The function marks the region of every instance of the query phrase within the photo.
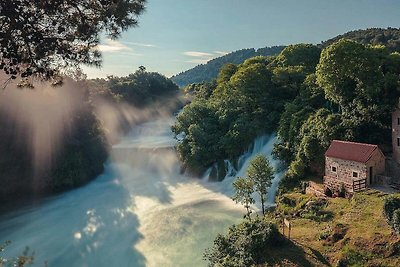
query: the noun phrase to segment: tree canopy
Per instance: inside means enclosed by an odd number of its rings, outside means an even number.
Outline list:
[[[63,74],[74,74],[81,64],[101,66],[101,54],[96,47],[99,43],[101,33],[105,32],[109,38],[114,39],[120,36],[121,32],[126,30],[130,27],[138,25],[138,17],[143,11],[146,0],[116,0],[112,1],[94,0],[85,0],[81,1],[75,0],[28,1],[23,0],[2,0],[0,4],[0,68],[14,80],[19,75],[23,78],[35,75],[45,79],[50,79]]]

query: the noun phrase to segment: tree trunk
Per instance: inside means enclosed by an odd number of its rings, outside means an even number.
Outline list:
[[[262,207],[262,211],[264,217],[265,214],[264,199],[264,198],[261,194],[260,198]]]
[[[246,205],[247,215],[250,222],[251,220],[251,216],[250,218],[251,211],[250,213],[249,207],[250,206]]]

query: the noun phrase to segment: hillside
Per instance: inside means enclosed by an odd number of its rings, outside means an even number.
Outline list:
[[[266,266],[270,266],[274,264],[286,264],[283,266],[399,266],[400,261],[399,254],[399,239],[391,229],[383,215],[383,204],[386,194],[375,190],[369,190],[354,196],[351,200],[341,198],[327,199],[321,199],[297,193],[284,194],[279,198],[277,208],[272,217],[274,221],[277,215],[289,218],[292,224],[291,241],[283,248],[281,247],[275,251],[267,251],[273,256]]]
[[[371,28],[363,30],[357,30],[351,31],[328,40],[321,43],[321,47],[326,47],[335,42],[341,39],[348,39],[364,44],[380,45],[384,45],[392,52],[396,51],[400,51],[400,28],[390,28],[390,27],[386,29],[378,28]]]
[[[279,54],[283,50],[285,46],[274,46],[272,47],[268,47],[257,49],[252,48],[239,50],[217,58],[211,60],[204,64],[199,65],[193,68],[186,71],[180,73],[170,78],[175,82],[178,86],[183,87],[189,84],[195,83],[199,83],[205,81],[210,81],[216,78],[219,72],[220,68],[224,65],[228,63],[239,64],[243,63],[245,60],[255,56],[273,56]]]
[[[175,75],[171,78],[178,86],[183,87],[189,84],[196,83],[200,83],[204,81],[210,81],[216,78],[221,67],[227,63],[240,64],[244,62],[245,60],[258,55],[267,56],[273,56],[278,54],[283,50],[285,46],[275,46],[271,47],[268,47],[257,49],[252,48],[239,50],[228,54],[224,56],[216,58],[204,64],[199,65],[193,68]],[[342,38],[349,39],[363,44],[384,45],[390,49],[390,51],[400,51],[400,29],[396,28],[389,28],[385,29],[379,28],[372,28],[368,29],[351,31],[322,42],[319,46],[322,48],[326,47]]]

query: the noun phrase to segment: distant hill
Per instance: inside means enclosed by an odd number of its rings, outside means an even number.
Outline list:
[[[400,51],[400,28],[390,28],[390,27],[386,29],[378,28],[371,28],[363,30],[359,30],[351,31],[333,38],[321,43],[321,46],[324,47],[328,46],[333,43],[343,38],[348,39],[364,44],[380,45],[384,45],[392,51]]]
[[[267,56],[271,56],[279,54],[286,46],[274,46],[272,47],[268,47],[257,49],[252,48],[239,50],[211,60],[205,64],[202,64],[176,75],[171,78],[178,86],[183,87],[192,83],[200,83],[204,81],[210,81],[216,78],[221,67],[227,63],[240,64],[249,58],[260,55]],[[369,29],[351,31],[323,42],[319,45],[323,48],[335,42],[340,39],[344,38],[365,44],[384,45],[392,51],[400,51],[400,28],[389,28],[385,29],[379,28],[371,28]]]
[[[195,83],[199,83],[205,81],[210,81],[216,78],[219,72],[220,68],[224,65],[228,63],[239,64],[243,63],[247,59],[256,56],[262,55],[263,56],[271,56],[279,54],[286,46],[274,46],[272,47],[268,47],[257,49],[252,48],[239,50],[211,60],[204,64],[199,65],[193,68],[186,71],[180,73],[170,78],[175,82],[178,86],[183,87],[189,84]]]

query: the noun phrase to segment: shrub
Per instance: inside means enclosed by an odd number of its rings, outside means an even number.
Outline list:
[[[251,266],[257,264],[263,263],[266,256],[266,250],[271,246],[280,242],[281,236],[275,224],[266,221],[262,218],[258,217],[251,221],[245,221],[237,225],[230,227],[227,235],[218,235],[214,241],[214,245],[205,251],[204,255],[204,259],[209,261],[209,266]]]
[[[400,209],[396,209],[393,213],[392,219],[391,222],[392,226],[394,230],[397,234],[400,234]]]
[[[342,256],[338,261],[336,265],[336,267],[345,267],[349,266],[356,267],[361,267],[366,266],[366,263],[371,259],[371,255],[367,253],[361,251],[357,251],[353,249],[348,247],[344,247],[342,250]]]
[[[339,197],[345,198],[346,196],[346,190],[344,185],[343,182],[340,186],[338,194]]]
[[[384,200],[383,213],[389,224],[391,224],[394,211],[400,208],[400,198],[392,197],[394,196],[389,196]]]
[[[331,212],[324,210],[327,204],[326,200],[322,199],[319,199],[315,200],[311,200],[306,203],[300,212],[300,216],[304,218],[320,222],[322,221],[326,221],[330,220],[333,216]]]
[[[333,194],[330,188],[326,187],[324,190],[324,194],[328,197],[332,197],[333,195]]]

